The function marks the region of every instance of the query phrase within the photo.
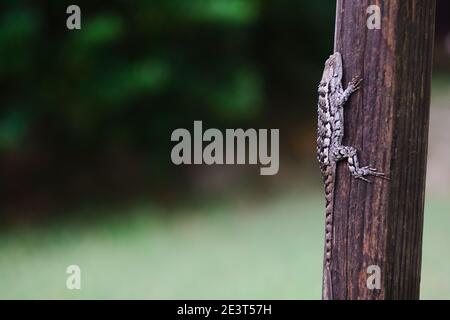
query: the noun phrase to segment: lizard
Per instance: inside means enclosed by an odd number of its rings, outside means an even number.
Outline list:
[[[365,177],[372,176],[386,177],[384,173],[378,171],[370,166],[360,166],[356,148],[349,146],[344,146],[342,142],[344,135],[344,105],[353,93],[360,89],[362,79],[357,76],[353,78],[345,89],[342,87],[343,67],[342,57],[339,52],[335,52],[326,60],[323,73],[322,78],[318,87],[318,117],[317,140],[317,158],[319,162],[325,188],[326,208],[325,213],[326,217],[324,269],[323,284],[323,298],[327,300],[332,298],[331,256],[333,233],[333,222],[334,180],[337,162],[347,159],[348,167],[351,174],[354,178],[362,180],[366,182],[371,182]]]

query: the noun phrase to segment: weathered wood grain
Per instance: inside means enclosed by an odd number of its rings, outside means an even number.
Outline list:
[[[334,299],[418,299],[419,295],[426,164],[432,58],[434,34],[435,0],[357,0],[337,0],[335,50],[342,53],[344,64],[344,86],[354,75],[361,75],[364,79],[362,89],[355,93],[345,107],[345,133],[344,144],[358,148],[361,165],[370,165],[387,174],[392,180],[388,181],[371,176],[371,184],[350,177],[346,162],[338,162],[334,190],[334,231],[331,268]],[[380,30],[369,30],[366,25],[368,15],[365,10],[372,4],[380,5],[382,21]],[[368,265],[378,265],[381,269],[381,290],[369,290],[366,285]]]

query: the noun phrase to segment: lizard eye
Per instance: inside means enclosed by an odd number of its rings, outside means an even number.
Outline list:
[[[338,74],[336,72],[334,75],[333,73],[333,77],[338,77]]]

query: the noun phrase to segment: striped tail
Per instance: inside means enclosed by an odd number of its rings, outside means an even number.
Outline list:
[[[324,264],[323,287],[323,294],[322,298],[325,300],[329,300],[333,299],[331,269],[330,265],[331,265],[332,238],[333,236],[333,203],[334,197],[333,188],[334,176],[333,169],[330,165],[324,171],[324,180],[326,199],[325,222],[325,251]]]

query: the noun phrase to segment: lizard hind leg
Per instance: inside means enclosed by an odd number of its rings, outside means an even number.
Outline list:
[[[365,176],[376,176],[386,178],[384,173],[376,171],[377,169],[367,166],[360,167],[356,149],[354,147],[346,146],[336,146],[333,151],[333,157],[336,162],[346,158],[348,163],[349,170],[353,177],[363,180],[367,182],[371,182]]]

